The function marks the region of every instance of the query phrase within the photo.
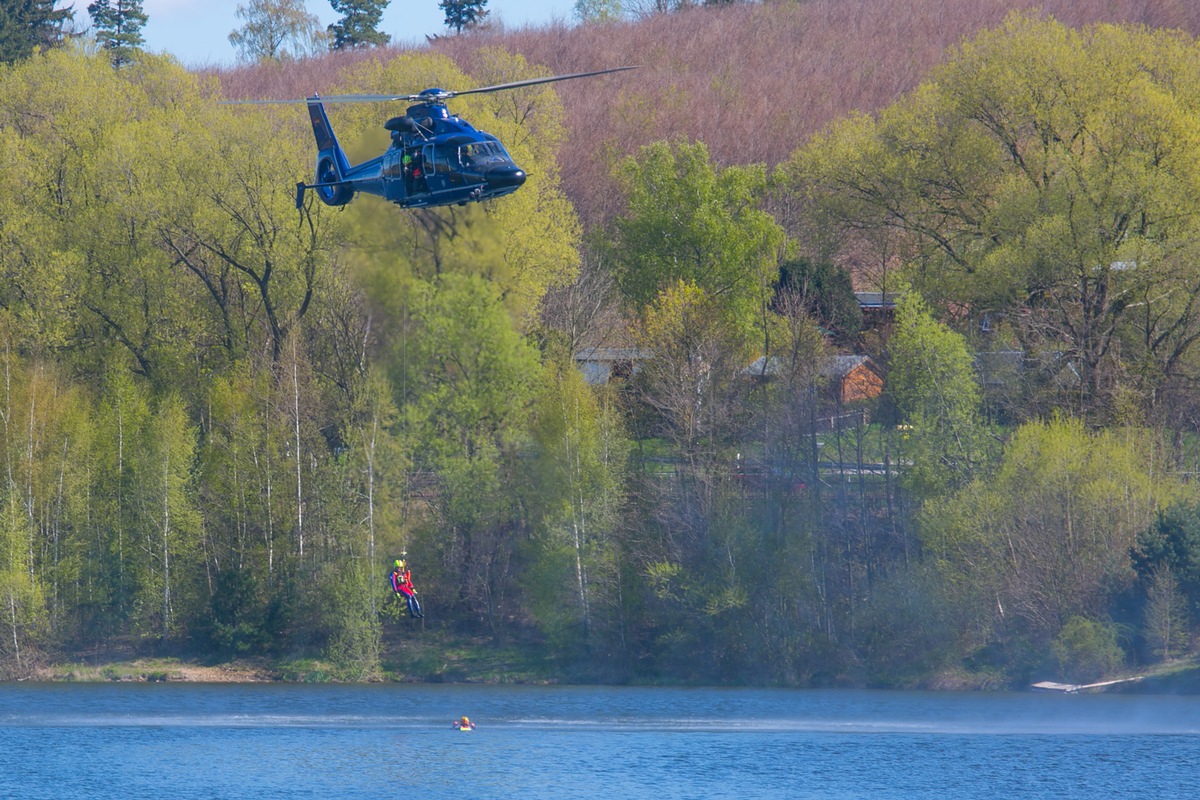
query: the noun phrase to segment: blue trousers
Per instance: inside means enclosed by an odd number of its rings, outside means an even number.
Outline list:
[[[414,617],[418,618],[423,617],[419,602],[414,594],[409,594],[397,593],[398,597],[403,596],[407,602],[410,617]]]

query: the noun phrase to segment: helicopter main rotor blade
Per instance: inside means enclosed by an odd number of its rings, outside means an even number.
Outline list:
[[[401,100],[411,102],[438,102],[464,95],[509,90],[539,84],[600,75],[634,69],[638,66],[624,66],[602,70],[531,79],[484,87],[457,91],[453,90],[428,89],[419,94],[397,95],[370,94],[336,95],[320,98],[328,102],[381,102]]]
[[[351,94],[316,96],[302,100],[225,100],[222,104],[266,104],[320,102],[329,103],[382,102],[402,101],[415,103],[428,102],[436,103],[462,95],[494,92],[553,82],[601,75],[634,69],[638,66],[623,66],[602,70],[530,79],[479,88],[457,91],[451,91],[436,89],[428,89],[419,94]]]
[[[395,101],[418,102],[429,99],[429,96],[384,94],[349,94],[345,95],[322,95],[311,98],[326,103],[384,102]]]
[[[220,105],[269,105],[306,103],[305,99],[239,99],[237,100],[224,100],[216,101]]]
[[[623,71],[637,69],[636,65],[613,68],[589,72],[560,75],[551,77],[530,79],[480,88],[447,92],[446,96],[451,97],[479,93],[487,93],[518,88],[533,85],[579,78],[595,76]]]
[[[226,100],[218,101],[218,104],[239,105],[264,105],[287,104],[354,102],[381,102],[402,100],[412,102],[417,102],[430,99],[428,95],[424,97],[417,95],[388,95],[354,94],[352,95],[315,95],[311,97],[300,99],[266,99]]]

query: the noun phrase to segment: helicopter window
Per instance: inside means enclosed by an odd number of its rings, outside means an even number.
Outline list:
[[[488,142],[481,142],[465,145],[460,148],[461,161],[464,166],[482,166],[505,161],[505,154],[496,143]]]
[[[390,178],[397,178],[401,176],[401,159],[399,151],[391,151],[385,155],[381,171],[382,176]]]
[[[434,148],[434,169],[436,172],[443,173],[451,172],[457,168],[458,154],[456,147],[443,145],[439,145]]]

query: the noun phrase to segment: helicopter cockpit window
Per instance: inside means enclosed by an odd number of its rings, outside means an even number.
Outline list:
[[[489,142],[482,142],[461,146],[460,151],[461,164],[467,167],[479,167],[506,161],[506,155],[502,149],[497,143]]]

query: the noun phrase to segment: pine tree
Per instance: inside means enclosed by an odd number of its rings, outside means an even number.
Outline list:
[[[109,52],[114,67],[118,68],[131,62],[134,54],[145,43],[140,31],[149,19],[143,11],[141,0],[96,0],[87,7],[97,32],[97,39],[102,47]]]
[[[330,48],[335,50],[350,49],[357,47],[386,45],[390,42],[391,36],[377,29],[384,11],[391,0],[330,0],[332,8],[343,16],[340,21],[327,27],[328,33],[334,38]]]
[[[55,0],[0,0],[0,63],[12,63],[26,58],[31,55],[36,47],[48,48],[58,46],[65,42],[67,37],[65,27],[73,18],[72,8],[57,9]]]
[[[461,33],[463,29],[469,29],[478,25],[489,12],[486,10],[487,0],[440,0],[438,6],[445,12],[445,24],[457,34]]]

